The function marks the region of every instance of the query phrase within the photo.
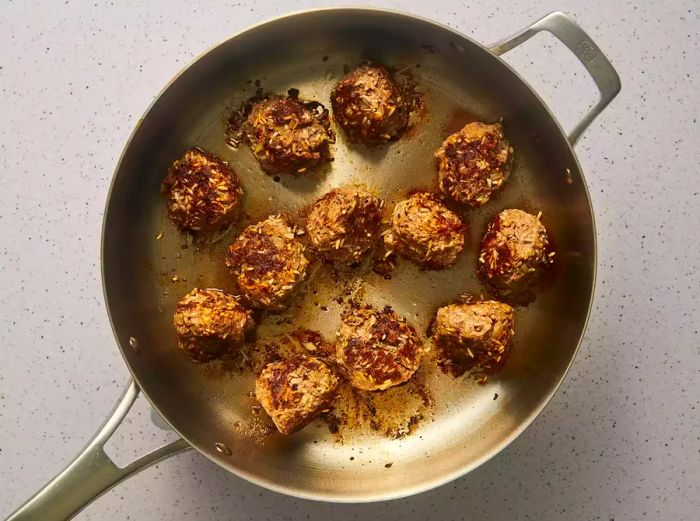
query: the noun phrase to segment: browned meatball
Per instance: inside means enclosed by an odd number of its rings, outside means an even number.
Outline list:
[[[237,215],[242,196],[242,189],[238,177],[226,163],[214,155],[197,148],[187,150],[181,158],[173,163],[162,183],[161,190],[165,196],[169,217],[180,228],[195,231],[212,231],[223,227],[232,222]]]
[[[435,269],[443,269],[453,265],[464,246],[464,233],[465,227],[460,217],[440,203],[432,194],[420,192],[395,205],[391,221],[391,228],[384,233],[384,243],[388,251],[394,251],[424,266]]]
[[[447,305],[438,309],[432,330],[433,338],[438,349],[443,367],[447,366],[457,376],[473,368],[485,373],[497,372],[503,365],[510,350],[514,329],[514,309],[505,303],[490,301]]]
[[[304,254],[304,247],[295,237],[293,229],[283,216],[273,216],[263,221],[245,228],[238,238],[229,246],[226,262],[236,280],[239,289],[254,306],[265,309],[276,310],[284,309],[293,291],[305,277],[308,261]]]
[[[370,306],[348,309],[341,317],[342,322],[337,335],[336,354],[338,363],[351,385],[359,389],[370,391],[386,389],[409,380],[419,367],[424,350],[423,343],[415,329],[389,307],[379,311]]]
[[[513,149],[504,137],[501,123],[490,125],[478,122],[468,124],[459,131],[446,139],[435,155],[439,163],[439,183],[441,191],[447,196],[460,203],[476,206],[485,204],[509,177],[511,168]]]
[[[408,126],[410,110],[410,104],[385,68],[378,66],[362,65],[349,73],[337,83],[331,94],[331,100],[335,120],[344,131],[350,141],[371,144],[383,143],[400,136]]]
[[[381,221],[381,209],[384,202],[361,186],[346,186],[332,190],[314,203],[308,215],[306,228],[309,239],[314,248],[324,259],[341,264],[351,264],[359,261],[374,243]]]
[[[184,297],[177,305],[173,320],[178,340],[178,346],[194,360],[203,362],[212,360],[231,350],[243,341],[245,333],[253,326],[253,321],[249,312],[239,302],[237,298],[218,289],[194,289]]]
[[[286,172],[303,172],[315,166],[332,160],[330,145],[336,141],[330,127],[328,111],[319,104],[314,102],[305,103],[295,98],[272,96],[254,104],[244,125],[243,130],[254,155],[267,173]]]
[[[318,414],[331,407],[334,401],[339,381],[328,365],[319,359],[311,356],[299,356],[290,359],[271,363],[266,366],[256,380],[255,389],[256,397],[282,434],[289,434],[302,428],[312,421]]]
[[[478,273],[482,280],[503,295],[527,292],[540,278],[544,270],[553,260],[554,253],[550,251],[547,231],[540,220],[540,215],[535,216],[518,209],[507,209],[498,214],[489,224],[481,243],[478,269]]]

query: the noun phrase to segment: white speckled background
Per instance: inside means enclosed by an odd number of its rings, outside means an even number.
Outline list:
[[[700,298],[700,122],[700,4],[696,1],[465,1],[417,2],[372,2],[436,19],[488,44],[558,8],[572,15],[607,53],[622,78],[623,92],[587,132],[576,148],[591,189],[599,233],[599,274],[594,310],[579,357],[551,405],[516,442],[480,469],[444,487],[406,500],[366,505],[329,505],[287,498],[246,483],[192,452],[175,457],[147,470],[109,492],[80,515],[79,519],[342,519],[451,519],[692,520],[700,518]],[[115,345],[103,305],[99,266],[99,238],[105,196],[115,163],[134,124],[159,90],[179,69],[208,47],[253,23],[297,8],[334,4],[330,1],[179,2],[4,2],[0,6],[0,404],[0,515],[6,515],[63,467],[97,429],[121,392],[129,374]],[[540,35],[506,57],[547,100],[568,129],[595,99],[595,89],[583,70],[555,39]],[[171,436],[153,426],[142,399],[112,445],[118,461],[124,461]]]

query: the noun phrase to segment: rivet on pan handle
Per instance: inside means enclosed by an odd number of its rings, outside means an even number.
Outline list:
[[[116,466],[104,451],[104,446],[129,411],[139,393],[138,385],[132,380],[111,415],[82,452],[59,474],[9,517],[6,521],[60,521],[70,519],[94,500],[129,476],[167,457],[190,448],[189,444],[182,439],[163,446],[143,456],[123,467]]]
[[[569,140],[573,145],[590,124],[617,95],[621,87],[620,78],[610,62],[599,48],[580,26],[562,12],[553,12],[516,34],[489,47],[490,51],[499,56],[523,43],[540,31],[547,31],[556,37],[572,51],[589,73],[598,87],[600,94],[600,98],[596,105],[587,113],[568,136]]]

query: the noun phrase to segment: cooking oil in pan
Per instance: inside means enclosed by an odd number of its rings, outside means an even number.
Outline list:
[[[193,143],[228,161],[242,180],[245,193],[240,221],[213,240],[195,240],[175,230],[167,219],[164,204],[159,208],[153,269],[157,274],[161,321],[170,321],[178,300],[194,287],[214,287],[235,293],[236,289],[223,261],[227,247],[244,227],[272,214],[285,213],[297,219],[305,207],[333,188],[347,183],[362,183],[374,190],[386,201],[385,214],[388,218],[394,205],[415,189],[437,190],[436,166],[432,155],[446,137],[472,120],[497,121],[500,116],[474,99],[467,99],[459,88],[431,78],[429,68],[414,71],[425,109],[404,138],[374,149],[346,143],[343,134],[336,129],[335,162],[311,174],[274,176],[263,173],[245,143],[234,149],[225,142],[226,121],[231,109],[253,94],[254,87],[245,83],[212,111]],[[337,271],[317,261],[309,270],[310,275],[288,310],[282,313],[261,315],[257,326],[255,344],[277,343],[293,330],[310,329],[333,341],[341,311],[350,298],[380,307],[389,305],[408,319],[425,338],[437,307],[455,301],[461,293],[482,294],[485,289],[477,282],[476,269],[478,243],[489,219],[508,206],[537,211],[536,199],[527,181],[527,164],[517,155],[513,174],[500,194],[481,209],[460,210],[467,226],[465,249],[455,266],[445,271],[426,271],[402,258],[389,278],[373,272],[371,260],[352,271]],[[441,373],[430,355],[411,382],[382,393],[361,393],[344,387],[337,408],[324,416],[326,429],[307,428],[317,443],[360,442],[365,436],[380,435],[395,439],[431,427],[437,417],[455,429],[471,429],[473,418],[482,421],[495,413],[495,395],[502,403],[508,401],[508,365],[518,365],[519,353],[526,346],[533,320],[538,320],[537,302],[528,308],[518,308],[516,317],[515,363],[507,365],[502,377],[495,377],[486,387],[466,378],[454,379]],[[232,398],[216,401],[217,413],[240,432],[264,442],[274,430],[251,395],[254,384],[251,372],[240,359],[198,366],[196,378],[205,393]],[[309,80],[290,70],[289,75],[277,74],[274,81],[267,81],[263,87],[271,92],[285,93],[291,85],[299,90],[301,98],[329,104],[328,97],[334,83],[342,75],[342,65],[324,63],[322,75],[309,75]],[[164,340],[172,344],[172,357],[184,357],[177,349],[174,335]],[[508,122],[503,123],[508,136]]]

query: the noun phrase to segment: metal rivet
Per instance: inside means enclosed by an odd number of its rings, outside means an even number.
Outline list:
[[[225,444],[220,442],[216,442],[215,445],[216,450],[221,453],[226,455],[230,455],[233,453],[232,452]]]
[[[139,345],[138,340],[134,337],[130,337],[129,340],[129,344],[132,349],[137,352],[139,351]]]
[[[597,51],[594,45],[590,41],[584,40],[577,45],[577,54],[585,61],[589,62],[593,60],[597,57]]]

